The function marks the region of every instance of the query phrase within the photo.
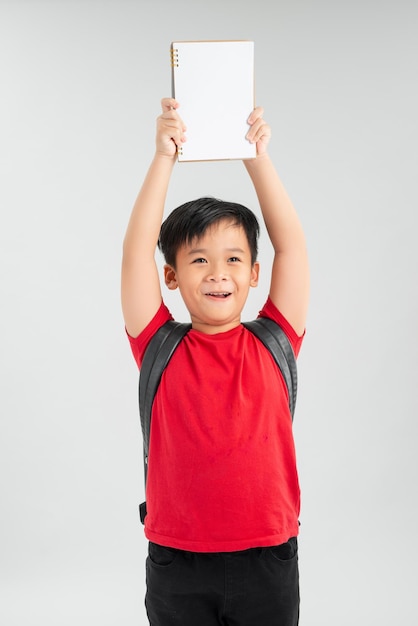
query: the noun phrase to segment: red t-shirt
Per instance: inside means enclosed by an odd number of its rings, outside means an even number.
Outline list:
[[[240,325],[229,331],[211,335],[192,329],[180,343],[162,376],[153,405],[146,493],[147,509],[145,532],[147,538],[158,544],[189,551],[202,552],[234,551],[279,544],[298,534],[300,502],[300,495],[291,422],[286,385],[270,353],[250,331]],[[163,303],[152,321],[137,338],[128,337],[139,368],[149,339],[172,316]],[[302,340],[269,299],[260,314],[278,322],[287,334],[297,356]]]

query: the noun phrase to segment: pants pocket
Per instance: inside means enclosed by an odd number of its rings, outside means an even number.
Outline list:
[[[166,567],[172,565],[175,561],[178,555],[178,550],[173,548],[166,547],[149,541],[148,554],[150,562],[158,566],[162,567]]]
[[[298,543],[296,537],[292,537],[286,542],[277,546],[273,546],[268,549],[273,558],[281,562],[286,562],[291,561],[297,557],[298,551]]]

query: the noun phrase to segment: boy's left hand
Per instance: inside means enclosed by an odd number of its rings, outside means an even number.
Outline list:
[[[256,107],[250,115],[247,121],[250,126],[250,128],[245,138],[252,143],[256,143],[257,156],[267,153],[267,146],[271,137],[271,128],[265,121],[263,118],[264,109],[261,107]]]

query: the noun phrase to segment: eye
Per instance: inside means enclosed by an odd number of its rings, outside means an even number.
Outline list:
[[[230,257],[228,260],[228,262],[237,263],[235,262],[240,262],[240,259],[239,258],[234,256],[235,257]]]
[[[192,261],[192,263],[199,264],[207,263],[206,259],[202,257],[201,258],[197,258]]]

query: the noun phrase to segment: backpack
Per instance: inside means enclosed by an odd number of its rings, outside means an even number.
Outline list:
[[[141,367],[139,381],[139,408],[143,440],[144,479],[146,484],[148,465],[148,455],[150,438],[151,416],[153,401],[164,370],[181,340],[191,328],[191,323],[181,323],[171,320],[161,326],[150,341],[146,349]],[[269,350],[281,372],[287,387],[288,392],[290,413],[293,421],[297,392],[297,374],[296,359],[291,345],[286,335],[280,326],[269,318],[260,317],[253,321],[243,323],[265,346]],[[141,523],[143,523],[146,515],[146,502],[139,505]]]

